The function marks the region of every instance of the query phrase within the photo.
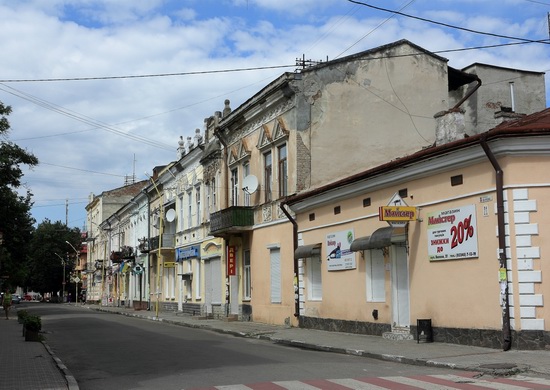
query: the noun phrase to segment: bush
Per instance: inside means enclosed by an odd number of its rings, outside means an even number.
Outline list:
[[[25,318],[24,322],[25,330],[39,332],[41,329],[41,317],[40,317],[36,315],[29,315]]]
[[[17,314],[18,320],[20,323],[24,323],[25,318],[30,314],[25,310],[23,309],[19,309],[21,310],[17,310]]]

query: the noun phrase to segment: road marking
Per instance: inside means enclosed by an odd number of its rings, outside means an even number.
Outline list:
[[[509,390],[517,390],[550,389],[550,380],[539,378],[520,376],[512,378],[475,378],[476,373],[465,372],[455,374],[375,377],[331,379],[261,382],[257,383],[207,387],[200,390],[348,390],[382,390],[386,389],[397,390],[458,390],[482,390],[486,389]],[[186,390],[198,390],[198,388]]]

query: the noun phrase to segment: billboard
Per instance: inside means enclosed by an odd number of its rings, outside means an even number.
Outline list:
[[[427,219],[428,253],[430,261],[447,260],[452,260],[478,257],[477,225],[475,204],[429,213],[427,215]]]

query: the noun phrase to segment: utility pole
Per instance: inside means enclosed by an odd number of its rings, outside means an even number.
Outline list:
[[[68,228],[68,199],[66,199],[66,222],[65,224]]]

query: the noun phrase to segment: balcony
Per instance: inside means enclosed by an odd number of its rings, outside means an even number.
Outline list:
[[[163,234],[162,235],[162,240],[161,244],[163,249],[167,248],[168,249],[174,249],[175,247],[175,234],[165,233]],[[150,239],[149,246],[149,250],[153,251],[159,249],[159,240],[160,236],[155,236]]]
[[[236,233],[249,230],[254,224],[254,211],[252,207],[233,206],[211,214],[210,219],[210,233],[215,236],[220,236],[226,234]]]

